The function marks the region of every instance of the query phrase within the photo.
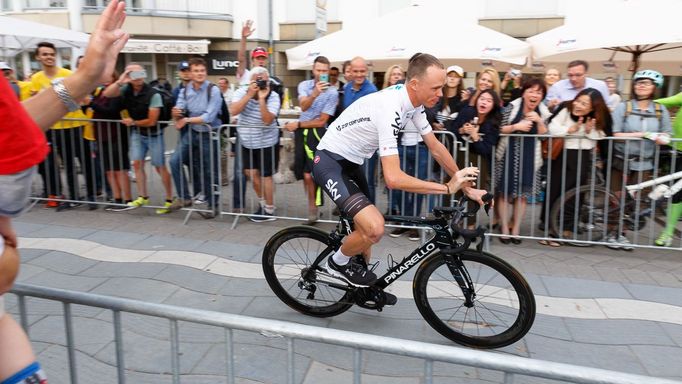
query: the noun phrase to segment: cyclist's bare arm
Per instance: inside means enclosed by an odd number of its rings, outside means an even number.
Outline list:
[[[448,194],[453,193],[464,187],[470,186],[471,181],[476,181],[478,170],[474,168],[466,168],[455,173],[447,184],[443,184],[422,180],[408,175],[401,170],[400,165],[400,160],[398,155],[381,156],[381,163],[385,181],[388,188],[401,190],[414,193],[427,194]]]
[[[451,177],[460,171],[454,159],[447,149],[435,136],[434,132],[430,132],[423,135],[422,136],[423,141],[427,146],[432,156]],[[482,196],[486,194],[488,191],[473,188],[472,186],[466,185],[462,187],[463,192],[471,199],[483,205]]]

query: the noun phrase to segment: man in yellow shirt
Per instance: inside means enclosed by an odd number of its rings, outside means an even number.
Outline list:
[[[63,120],[55,124],[46,133],[51,150],[39,169],[44,185],[44,196],[49,198],[46,207],[55,207],[59,210],[73,208],[81,204],[70,202],[57,203],[54,199],[59,198],[61,194],[59,169],[57,165],[56,156],[60,156],[65,169],[70,200],[81,200],[79,193],[79,184],[74,162],[75,158],[78,158],[84,174],[88,201],[95,202],[94,179],[94,166],[89,143],[83,137],[83,128],[86,116],[78,109],[65,115],[63,119],[83,119],[83,121],[73,121]],[[52,43],[42,42],[37,45],[35,55],[37,61],[41,64],[42,70],[31,76],[31,91],[33,96],[44,89],[51,88],[51,84],[55,79],[68,77],[72,72],[56,65],[56,48]],[[97,205],[89,203],[89,209],[96,209]]]

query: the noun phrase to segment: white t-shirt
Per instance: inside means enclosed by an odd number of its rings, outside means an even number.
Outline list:
[[[362,97],[353,103],[329,126],[318,147],[339,155],[356,164],[363,164],[364,159],[369,159],[378,150],[380,156],[398,155],[397,137],[400,130],[404,130],[410,120],[419,134],[423,136],[432,130],[426,118],[424,107],[420,105],[416,107],[412,105],[404,85],[399,84]]]

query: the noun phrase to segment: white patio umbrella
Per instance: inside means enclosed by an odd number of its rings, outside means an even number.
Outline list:
[[[88,34],[71,30],[11,17],[0,16],[0,51],[5,59],[25,50],[33,50],[38,42],[45,41],[52,42],[57,48],[70,47],[83,48],[87,45],[89,38]]]
[[[406,66],[408,59],[417,52],[433,54],[447,65],[457,64],[470,71],[480,70],[484,65],[495,65],[506,71],[510,64],[524,65],[530,53],[530,45],[522,41],[479,25],[475,16],[467,17],[461,13],[455,17],[441,7],[425,5],[416,5],[401,9],[378,18],[359,28],[347,28],[293,48],[286,50],[289,69],[309,69],[315,57],[319,55],[326,56],[333,63],[337,64],[357,56],[361,56],[371,61],[375,69],[382,70],[392,64],[399,64]]]
[[[682,12],[682,0],[600,0],[590,2],[589,7],[569,15],[565,19],[564,25],[531,37],[526,40],[532,47],[533,62],[541,61],[544,65],[551,64],[563,67],[571,60],[580,59],[588,61],[591,65],[590,72],[607,72],[622,73],[643,68],[655,69],[669,75],[682,75],[682,31],[679,27],[679,17]]]

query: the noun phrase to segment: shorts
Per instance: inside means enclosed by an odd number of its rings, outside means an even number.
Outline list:
[[[128,170],[130,169],[129,150],[129,140],[127,136],[119,136],[117,141],[102,141],[99,155],[102,161],[105,171],[115,171]]]
[[[261,177],[270,177],[275,173],[279,160],[279,156],[278,145],[273,145],[275,146],[255,149],[250,149],[242,146],[242,157],[243,169],[259,169]]]
[[[325,150],[318,150],[315,154],[313,162],[313,170],[312,175],[316,184],[321,187],[336,205],[345,213],[351,217],[353,217],[364,208],[372,204],[369,199],[369,190],[362,166],[347,160],[339,155],[330,152]]]
[[[137,129],[132,129],[130,136],[130,159],[134,161],[143,161],[148,151],[150,152],[152,165],[156,167],[160,167],[165,165],[165,159],[164,154],[165,150],[163,133],[155,136],[149,136],[141,135]]]
[[[31,188],[33,177],[38,167],[34,166],[23,171],[8,175],[0,175],[0,216],[11,217],[18,217],[26,207],[30,196]]]

